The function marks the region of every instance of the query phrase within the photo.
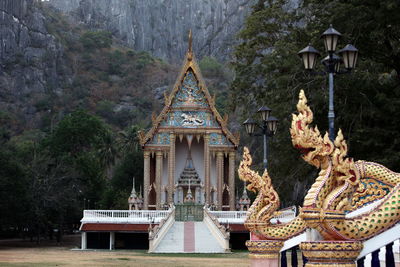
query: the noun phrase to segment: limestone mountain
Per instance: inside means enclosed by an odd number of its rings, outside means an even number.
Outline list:
[[[69,14],[76,20],[94,29],[104,29],[110,31],[127,45],[135,50],[143,50],[170,62],[178,63],[183,56],[186,48],[188,30],[192,29],[196,41],[193,45],[198,57],[212,56],[220,60],[226,60],[231,56],[233,45],[237,43],[236,35],[243,25],[245,17],[250,13],[252,5],[257,1],[251,0],[159,0],[155,1],[139,0],[48,0],[50,4],[62,11]]]
[[[194,50],[205,56],[203,62],[208,67],[204,71],[205,76],[212,77],[207,82],[212,92],[214,88],[226,96],[228,86],[222,65],[208,55],[219,55],[223,57],[229,55],[229,47],[225,46],[227,41],[234,38],[233,32],[238,29],[240,20],[235,17],[246,13],[247,7],[246,1],[233,1],[228,3],[223,1],[188,1],[184,3],[177,1],[73,1],[4,0],[0,2],[0,87],[0,120],[4,130],[4,135],[12,135],[30,129],[50,130],[64,115],[78,108],[85,109],[100,116],[108,122],[120,129],[133,123],[145,128],[149,126],[152,111],[161,108],[164,100],[163,94],[172,84],[177,70],[175,65],[156,57],[161,57],[171,61],[180,60],[187,47],[187,29],[193,27],[194,37]],[[227,98],[222,96],[217,101],[219,108]],[[57,10],[54,6],[69,14],[67,15]],[[152,27],[149,19],[155,23]],[[170,19],[173,13],[175,19]]]

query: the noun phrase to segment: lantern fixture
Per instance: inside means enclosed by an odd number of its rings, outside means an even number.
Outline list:
[[[334,69],[330,69],[329,72],[339,73],[340,71],[340,65],[342,61],[342,60],[337,54],[333,53],[330,55],[328,55],[321,61],[323,65],[327,68],[332,68]]]
[[[269,117],[272,110],[269,107],[263,106],[262,107],[258,109],[257,113],[259,113],[260,114],[263,121],[267,121]]]
[[[243,124],[245,127],[246,132],[251,136],[254,132],[255,131],[256,123],[253,119],[249,118],[247,120],[243,122]]]
[[[319,58],[320,54],[318,50],[317,50],[309,44],[308,46],[301,50],[298,54],[302,59],[304,66],[305,69],[308,70],[313,70],[315,66],[317,58],[318,56]]]
[[[333,53],[336,49],[337,44],[339,39],[341,36],[341,34],[336,30],[332,27],[332,23],[329,28],[321,35],[321,38],[323,38],[325,46],[326,51],[330,53]]]
[[[272,116],[271,115],[267,121],[267,125],[269,132],[273,133],[274,134],[276,133],[278,120],[276,117]]]
[[[344,65],[347,70],[352,70],[355,66],[357,62],[358,54],[358,49],[353,46],[354,45],[348,44],[343,48],[337,52],[342,56]]]

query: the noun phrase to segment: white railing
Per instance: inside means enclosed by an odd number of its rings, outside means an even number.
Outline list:
[[[81,221],[83,223],[127,223],[148,224],[152,223],[157,225],[163,219],[167,217],[170,212],[171,214],[171,209],[169,210],[84,210],[83,217]]]
[[[170,209],[171,212],[165,218],[161,220],[159,225],[155,226],[153,229],[149,228],[149,248],[148,252],[150,253],[154,252],[161,241],[174,223],[175,221],[175,208],[173,205]]]
[[[208,228],[212,234],[216,239],[220,245],[225,251],[225,252],[229,252],[230,251],[229,244],[230,235],[229,233],[223,225],[221,225],[217,219],[211,213],[207,208],[204,208],[204,217],[203,221]]]
[[[358,259],[364,257],[373,252],[377,250],[386,246],[386,245],[391,243],[399,239],[400,239],[400,223],[399,223],[387,230],[363,242],[363,248],[358,257]]]
[[[239,224],[243,224],[245,220],[247,215],[246,216],[247,212],[245,211],[212,211],[208,210],[209,214],[218,220],[219,223]]]
[[[247,216],[247,211],[212,211],[208,210],[209,213],[221,223],[228,224],[243,224]],[[275,224],[279,221],[280,223],[284,223],[288,222],[292,220],[296,217],[296,208],[294,207],[290,207],[292,208],[288,208],[278,211],[278,214],[271,219],[271,224]]]

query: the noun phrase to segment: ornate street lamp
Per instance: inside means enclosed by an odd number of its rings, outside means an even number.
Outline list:
[[[263,164],[265,169],[267,169],[268,162],[267,159],[267,152],[268,138],[273,136],[276,132],[277,129],[278,119],[270,115],[272,111],[270,108],[264,106],[258,109],[257,113],[260,114],[262,121],[262,125],[258,124],[254,119],[248,118],[243,124],[247,133],[251,136],[263,136],[264,152]],[[257,126],[261,131],[261,133],[254,133]]]
[[[329,125],[329,137],[333,142],[335,137],[334,128],[334,74],[340,74],[349,73],[355,67],[358,56],[358,50],[353,45],[349,44],[342,49],[338,51],[339,56],[335,53],[338,42],[341,36],[342,35],[331,26],[320,36],[324,41],[325,48],[328,54],[322,61],[322,63],[325,67],[325,71],[321,74],[328,74],[329,78],[329,109],[328,113]],[[309,44],[307,47],[301,50],[298,54],[301,58],[305,69],[311,71],[313,70],[316,64],[316,58],[320,55],[318,51]],[[340,63],[344,64],[345,71],[340,71]]]

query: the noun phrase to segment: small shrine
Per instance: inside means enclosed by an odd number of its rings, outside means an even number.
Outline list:
[[[235,210],[235,160],[237,147],[239,143],[239,135],[231,133],[228,128],[228,116],[222,117],[218,112],[215,106],[215,97],[211,96],[206,86],[192,49],[192,36],[190,31],[189,36],[189,46],[180,72],[170,94],[165,94],[165,106],[159,115],[152,118],[152,128],[145,133],[139,132],[140,143],[144,152],[144,172],[143,209],[160,209],[165,205],[183,203],[185,198],[189,191],[195,203],[200,204],[214,206],[219,210]]]
[[[243,188],[243,192],[241,198],[237,200],[238,210],[243,211],[247,211],[249,209],[251,202],[250,198],[248,196],[246,188],[246,184],[244,184]]]
[[[143,205],[143,201],[140,190],[139,189],[139,194],[137,191],[136,193],[135,184],[135,178],[133,178],[133,184],[131,193],[128,199],[129,210],[138,210],[142,209]]]

